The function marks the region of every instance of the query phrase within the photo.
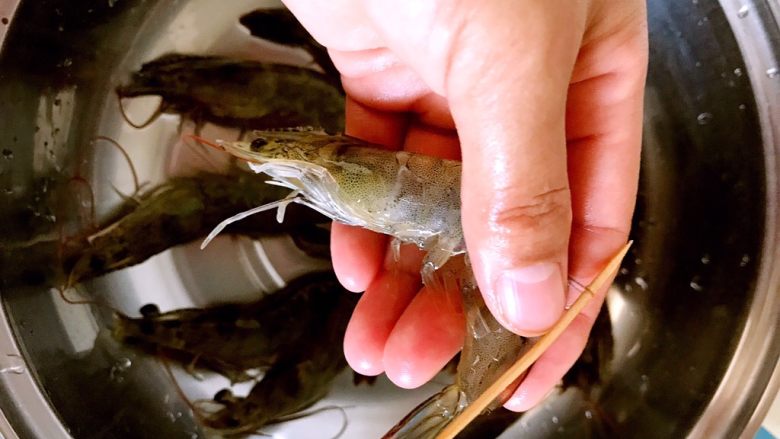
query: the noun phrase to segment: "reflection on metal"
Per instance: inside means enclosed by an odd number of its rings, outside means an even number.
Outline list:
[[[690,437],[735,437],[752,438],[758,430],[780,387],[780,322],[780,229],[780,180],[780,82],[776,73],[780,60],[780,30],[777,26],[780,10],[770,10],[771,6],[777,6],[777,2],[742,0],[721,0],[720,3],[739,44],[754,92],[761,122],[766,161],[767,197],[764,244],[761,258],[764,262],[754,292],[753,305],[740,341],[731,363],[701,420],[691,432]],[[762,392],[744,392],[746,386],[766,389]],[[739,264],[745,266],[750,261],[743,257]]]
[[[73,112],[75,104],[76,92],[75,87],[68,87],[40,97],[35,122],[37,128],[33,135],[33,157],[32,162],[33,172],[40,175],[51,173],[62,172],[64,164],[62,160],[68,155],[64,150],[67,146],[66,141],[69,135],[70,122],[74,116]]]

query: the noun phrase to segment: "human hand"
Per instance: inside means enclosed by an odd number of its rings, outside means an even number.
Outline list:
[[[647,45],[645,5],[641,0],[549,0],[545,2],[413,0],[284,0],[290,9],[319,42],[328,47],[347,92],[347,133],[375,143],[448,158],[463,158],[462,217],[468,253],[486,304],[503,325],[522,336],[538,335],[553,325],[579,292],[567,288],[567,276],[586,285],[627,239],[637,186]],[[462,347],[464,328],[457,290],[435,295],[419,286],[420,254],[406,247],[399,262],[393,259],[386,237],[335,223],[332,234],[333,264],[339,278],[349,290],[364,292],[346,332],[344,347],[347,360],[356,371],[370,376],[384,372],[401,387],[417,387],[432,377]],[[606,291],[601,291],[555,344],[537,361],[505,407],[519,411],[531,408],[556,384],[581,353]]]

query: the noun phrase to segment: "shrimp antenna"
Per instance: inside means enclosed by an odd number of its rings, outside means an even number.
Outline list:
[[[136,124],[130,120],[129,116],[126,113],[123,105],[122,104],[122,96],[118,95],[118,104],[121,115],[124,121],[132,127],[136,129],[141,129],[145,128],[155,121],[164,111],[164,102],[162,99],[157,108],[146,121],[140,124]]]
[[[295,414],[280,417],[280,418],[267,423],[267,425],[272,425],[280,423],[293,421],[318,414],[323,412],[335,410],[341,414],[342,422],[340,429],[331,439],[337,439],[343,435],[348,425],[348,417],[345,409],[350,407],[335,406],[327,406]]]
[[[164,368],[168,376],[174,385],[174,389],[177,395],[187,406],[191,410],[193,414],[202,425],[205,421],[205,417],[195,403],[189,400],[189,399],[180,386],[166,357],[158,345],[158,357]]]
[[[191,139],[194,140],[200,144],[208,146],[224,153],[225,149],[220,145],[203,138],[196,134],[183,134],[181,137],[182,142],[188,147],[195,152],[196,155],[205,163],[212,167],[215,171],[219,172],[220,168],[219,164],[215,162],[213,157],[207,153],[201,148],[196,148],[187,141]]]
[[[58,293],[61,299],[66,303],[70,305],[89,305],[102,307],[107,309],[115,313],[119,313],[119,311],[104,300],[99,298],[91,300],[81,299],[72,299],[67,296],[67,290],[71,288],[70,286],[60,286],[55,288],[54,288]]]
[[[338,432],[331,439],[337,439],[343,435],[348,425],[348,420],[346,412],[344,408],[339,406],[328,406],[320,408],[298,413],[282,416],[276,419],[267,422],[260,426],[256,427],[251,423],[243,426],[227,429],[213,429],[214,431],[226,436],[245,434],[253,434],[265,436],[273,436],[258,430],[265,426],[273,425],[300,419],[323,412],[334,410],[339,411],[342,416],[342,424]]]
[[[140,192],[140,187],[138,175],[136,170],[129,155],[125,149],[116,141],[106,136],[98,135],[100,136],[95,136],[92,140],[93,143],[100,140],[107,142],[112,145],[122,154],[126,161],[131,172],[133,180],[135,192],[136,193]]]
[[[215,142],[213,142],[195,134],[186,134],[182,135],[182,139],[186,141],[191,139],[197,142],[213,148],[218,150],[222,152],[226,151],[223,146]]]

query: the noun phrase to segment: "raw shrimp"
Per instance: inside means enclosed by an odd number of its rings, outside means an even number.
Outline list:
[[[284,331],[292,329],[295,325],[305,325],[307,331],[295,348],[287,351],[288,355],[281,357],[266,373],[262,380],[257,383],[246,397],[235,397],[228,390],[215,394],[214,401],[223,407],[203,419],[205,426],[223,435],[249,434],[256,431],[264,425],[288,418],[313,404],[326,395],[334,379],[347,365],[341,348],[345,330],[358,296],[345,291],[339,285],[333,274],[329,280],[330,289],[339,291],[328,291],[334,303],[330,306],[338,311],[329,312],[328,308],[313,307],[314,314],[308,322],[298,321],[284,327]]]
[[[139,125],[130,124],[140,128],[147,125],[163,113],[177,113],[188,117],[194,121],[199,128],[205,121],[242,130],[277,128],[293,125],[310,124],[321,126],[332,132],[342,131],[344,124],[344,97],[339,83],[335,84],[326,76],[313,70],[300,67],[210,56],[168,54],[144,64],[141,69],[133,74],[129,83],[115,88],[120,99],[142,96],[157,95],[162,98],[159,108],[146,122]]]
[[[280,359],[299,355],[299,351],[308,351],[311,343],[319,343],[320,328],[328,318],[340,320],[351,313],[358,299],[341,287],[332,272],[308,273],[291,281],[283,289],[266,295],[256,302],[243,304],[225,304],[202,309],[182,309],[160,314],[155,305],[146,305],[141,310],[142,317],[133,318],[117,313],[115,317],[113,335],[118,341],[137,346],[154,354],[161,353],[179,360],[191,368],[202,367],[216,371],[235,382],[250,379],[246,370],[271,366]]]
[[[204,309],[185,309],[160,314],[153,305],[142,307],[142,318],[131,318],[116,314],[113,335],[119,341],[141,347],[150,352],[178,360],[191,368],[204,367],[222,374],[235,382],[254,378],[247,373],[249,369],[268,368],[261,380],[256,383],[246,397],[236,397],[226,388],[215,395],[213,403],[219,407],[211,413],[200,416],[205,426],[224,435],[251,433],[272,422],[280,421],[299,412],[325,396],[335,377],[347,366],[341,349],[345,328],[359,297],[343,288],[331,271],[304,275],[292,281],[282,290],[272,293],[251,304],[227,304]]]
[[[155,255],[172,247],[202,238],[225,217],[261,204],[284,197],[287,191],[267,184],[255,175],[241,171],[225,174],[202,173],[191,177],[177,177],[126,200],[95,229],[63,240],[56,233],[34,241],[0,244],[0,285],[7,287],[17,282],[34,285],[50,282],[56,283],[58,278],[67,277],[66,287],[140,263]],[[296,245],[310,257],[329,258],[329,231],[322,227],[329,222],[327,218],[309,209],[300,207],[285,223],[279,224],[270,212],[236,224],[228,230],[230,234],[256,238],[288,234]],[[13,216],[16,212],[12,210],[8,216]]]
[[[426,438],[434,436],[513,364],[515,360],[534,344],[535,340],[518,336],[500,325],[486,307],[465,257],[452,258],[465,252],[460,216],[460,193],[461,163],[402,151],[398,152],[388,151],[347,136],[333,136],[309,129],[289,132],[255,132],[249,142],[218,142],[217,146],[246,161],[253,170],[270,175],[273,183],[293,190],[287,198],[246,212],[225,220],[207,239],[204,245],[225,226],[252,213],[277,208],[281,221],[287,204],[294,202],[309,206],[335,220],[393,236],[397,242],[413,243],[428,252],[423,268],[423,280],[427,285],[440,286],[436,279],[457,283],[462,294],[467,325],[467,336],[459,362],[456,382],[425,402],[400,422],[386,437],[397,438]],[[513,389],[509,389],[488,408],[498,407],[508,398]]]
[[[201,173],[192,177],[176,177],[137,196],[137,200],[129,200],[94,233],[89,236],[68,240],[63,251],[63,268],[68,275],[67,286],[142,262],[150,257],[171,247],[201,238],[223,218],[259,204],[266,203],[284,196],[284,190],[266,184],[250,173],[238,171],[228,175]],[[306,249],[312,249],[317,256],[323,254],[328,242],[327,232],[316,226],[327,221],[324,217],[307,209],[300,209],[294,218],[284,224],[279,224],[270,216],[254,218],[251,222],[236,225],[230,232],[254,238],[288,233]]]
[[[256,208],[223,221],[205,240],[203,247],[227,225],[254,213],[277,208],[280,220],[288,203],[299,203],[310,207],[337,221],[390,235],[400,242],[413,243],[427,252],[424,273],[429,276],[452,256],[465,253],[460,213],[460,193],[461,163],[404,151],[389,151],[355,138],[311,130],[291,131],[255,131],[248,141],[222,142],[217,146],[246,161],[255,172],[268,174],[271,178],[271,183],[291,189],[292,193],[285,199]]]

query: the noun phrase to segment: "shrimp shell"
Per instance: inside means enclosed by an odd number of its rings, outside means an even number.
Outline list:
[[[268,174],[274,184],[294,190],[288,198],[256,209],[224,221],[222,227],[255,212],[276,208],[280,209],[280,221],[285,206],[292,202],[306,205],[337,221],[392,236],[402,242],[415,244],[427,252],[426,266],[430,272],[439,268],[451,257],[465,252],[460,213],[460,194],[461,162],[402,151],[391,151],[352,137],[305,129],[294,131],[255,131],[248,141],[230,142],[217,142],[223,149],[246,161],[255,172]],[[207,239],[204,245],[220,231],[219,226]]]

